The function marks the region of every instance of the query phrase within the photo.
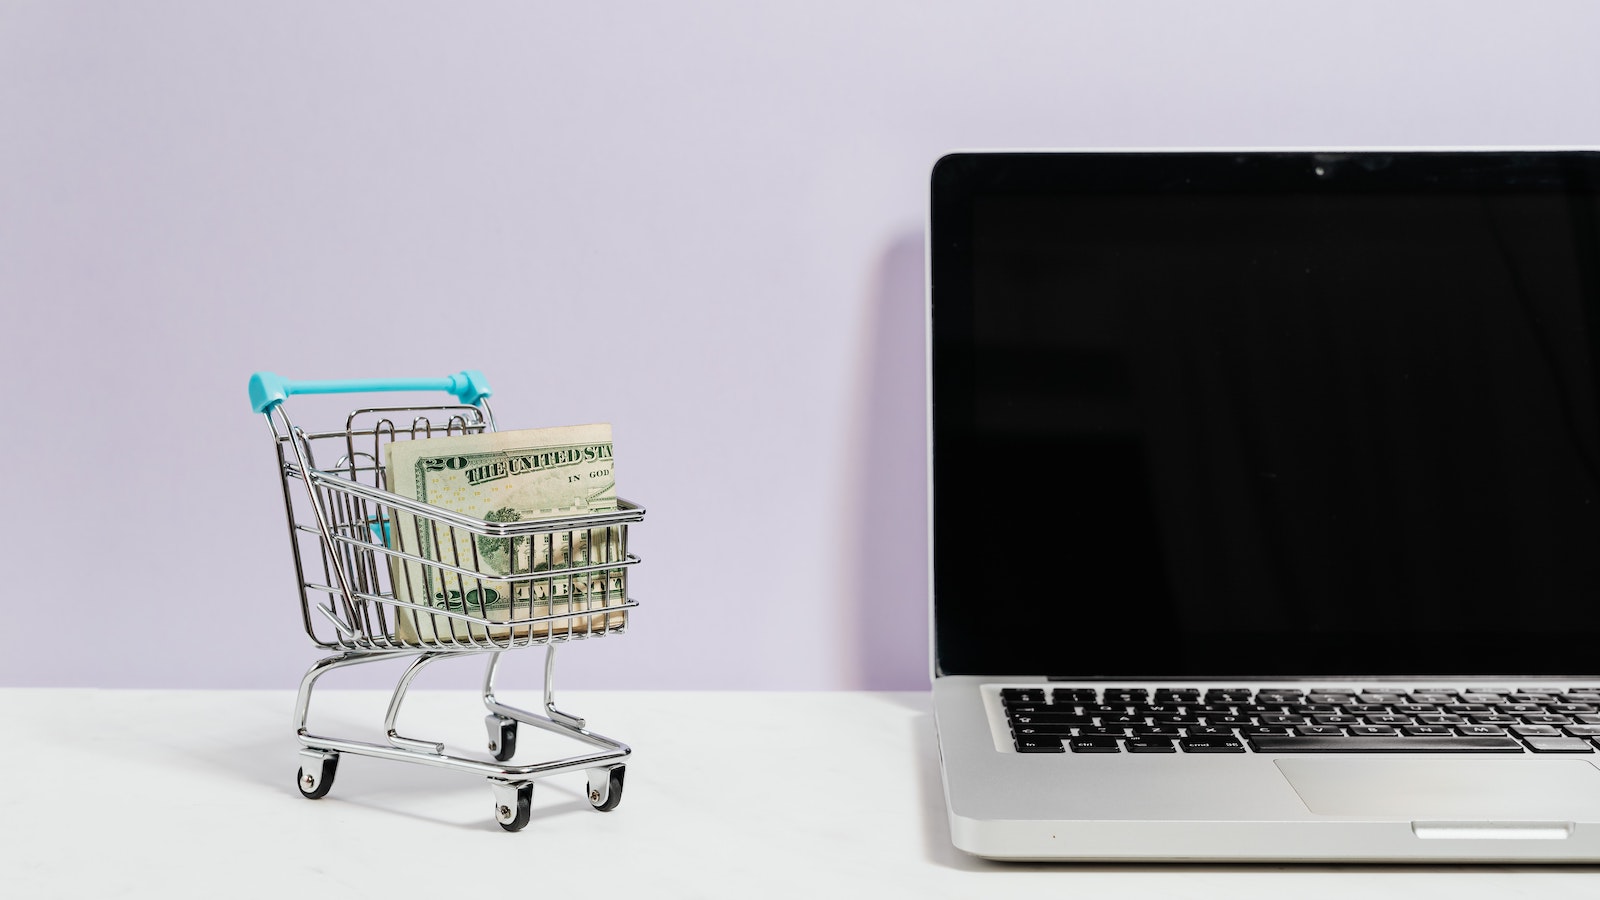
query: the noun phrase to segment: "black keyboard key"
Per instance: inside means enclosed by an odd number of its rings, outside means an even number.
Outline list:
[[[1458,732],[1464,736],[1504,736],[1506,733],[1503,728],[1497,726],[1476,724],[1457,725]]]
[[[1003,702],[1018,702],[1043,703],[1047,700],[1043,689],[1033,688],[1024,689],[1020,688],[1004,688],[999,692]]]
[[[1319,714],[1312,717],[1314,724],[1329,726],[1345,726],[1359,724],[1359,720],[1356,716],[1332,714]]]
[[[1045,713],[1047,714],[1013,716],[1008,719],[1014,727],[1018,725],[1047,724],[1061,724],[1079,726],[1089,726],[1095,724],[1092,717],[1067,713]]]
[[[1428,715],[1420,715],[1416,717],[1418,723],[1428,725],[1455,725],[1464,724],[1466,721],[1465,717],[1452,714],[1432,714]]]
[[[1553,691],[1529,690],[1516,692],[1508,695],[1508,700],[1514,703],[1545,703],[1554,702],[1560,693]]]
[[[1365,716],[1367,723],[1371,725],[1400,726],[1414,724],[1410,716],[1395,714],[1376,714]]]
[[[1077,726],[1051,723],[1053,724],[1016,725],[1012,729],[1013,735],[1017,738],[1049,735],[1064,736],[1071,735]]]
[[[1471,724],[1505,727],[1523,723],[1516,717],[1494,714],[1469,717]],[[1535,724],[1550,724],[1548,723],[1531,723]]]
[[[1073,711],[1069,706],[1065,708],[1048,704],[1019,702],[1015,704],[1006,704],[1005,709],[1008,716],[1049,714]]]
[[[1412,716],[1437,712],[1438,708],[1432,704],[1421,704],[1412,703],[1408,704],[1395,704],[1390,707],[1394,714]]]
[[[1178,727],[1159,725],[1135,726],[1131,729],[1135,736],[1148,737],[1175,738],[1181,736],[1182,732]]]
[[[1267,714],[1260,717],[1260,721],[1262,725],[1278,726],[1289,726],[1305,724],[1306,720],[1304,716],[1285,714]]]
[[[1574,737],[1553,737],[1531,736],[1523,739],[1531,749],[1537,752],[1557,752],[1570,753],[1593,752],[1594,748],[1590,743],[1582,739]]]
[[[1550,737],[1563,736],[1561,730],[1551,725],[1519,725],[1511,728],[1511,732],[1520,737]]]
[[[1344,737],[1344,730],[1336,726],[1324,725],[1302,725],[1294,727],[1296,732],[1299,736],[1316,737]]]
[[[1571,736],[1582,737],[1593,737],[1600,736],[1600,725],[1568,724],[1570,725],[1562,726],[1560,730]],[[1555,727],[1553,726],[1525,726],[1528,727]]]
[[[1434,704],[1456,702],[1456,692],[1440,689],[1415,690],[1409,695],[1413,703],[1420,704]]]
[[[1166,714],[1155,714],[1150,717],[1151,723],[1179,727],[1190,727],[1199,726],[1203,723],[1199,717],[1188,715]]]
[[[1394,735],[1397,733],[1395,728],[1387,725],[1354,725],[1349,728],[1349,733],[1353,736],[1383,736]]]
[[[1370,691],[1359,694],[1361,702],[1371,704],[1384,704],[1402,702],[1406,700],[1406,695],[1397,692],[1377,691]]]
[[[1096,693],[1093,689],[1073,688],[1056,688],[1051,691],[1052,703],[1096,703]]]
[[[1162,688],[1155,691],[1154,695],[1156,702],[1167,703],[1180,703],[1188,701],[1197,701],[1201,695],[1198,689],[1178,689]]]
[[[1510,703],[1498,705],[1497,709],[1500,713],[1508,715],[1533,714],[1538,714],[1546,711],[1543,705],[1531,703]]]
[[[1254,724],[1254,720],[1246,715],[1213,715],[1206,717],[1206,721],[1209,726],[1230,728]]]
[[[1115,737],[1091,736],[1089,737],[1074,737],[1068,742],[1072,751],[1076,753],[1112,753],[1119,752],[1118,741]]]
[[[1257,693],[1254,702],[1258,704],[1291,704],[1298,703],[1304,695],[1300,690],[1264,690]]]
[[[1238,731],[1241,735],[1247,736],[1258,735],[1292,735],[1293,731],[1289,727],[1275,726],[1251,726],[1239,728]]]
[[[1210,689],[1205,694],[1206,703],[1249,703],[1253,695],[1253,691],[1242,689]]]
[[[1578,714],[1570,717],[1579,724],[1600,724],[1600,714]]]
[[[1079,736],[1092,737],[1109,737],[1120,738],[1128,736],[1128,729],[1117,727],[1085,727],[1078,729]]]
[[[1201,726],[1196,726],[1187,728],[1187,735],[1190,737],[1234,737],[1234,729],[1222,727]]]
[[[1356,703],[1358,704],[1348,704],[1342,707],[1342,711],[1346,714],[1360,716],[1364,716],[1374,714],[1384,714],[1389,712],[1390,706],[1383,704]]]
[[[1596,707],[1592,704],[1568,703],[1557,703],[1547,705],[1545,710],[1551,713],[1566,715],[1570,715],[1584,713],[1592,713],[1596,712]]]
[[[1185,752],[1200,753],[1222,753],[1245,752],[1245,748],[1239,739],[1232,737],[1186,737],[1179,740],[1179,744]],[[1272,740],[1271,736],[1256,739],[1259,740]]]
[[[1297,737],[1263,736],[1250,738],[1252,746],[1259,752],[1294,753],[1358,752],[1407,752],[1430,753],[1483,752],[1518,753],[1523,752],[1522,744],[1510,737],[1426,736],[1402,736],[1372,737],[1347,736],[1331,737],[1301,736]]]
[[[1450,726],[1442,725],[1412,725],[1403,727],[1403,731],[1406,735],[1415,736],[1450,736],[1456,734]]]
[[[1339,692],[1324,690],[1314,690],[1306,696],[1310,704],[1328,704],[1339,705],[1356,702],[1354,692]]]
[[[1106,688],[1102,695],[1104,703],[1125,702],[1145,702],[1148,698],[1148,691],[1144,689],[1132,689]]]
[[[1015,744],[1017,751],[1023,753],[1057,753],[1064,752],[1061,738],[1046,736],[1017,737]]]
[[[1131,753],[1176,753],[1172,738],[1152,737],[1137,737],[1129,739],[1125,743],[1126,750]]]
[[[1233,714],[1235,708],[1231,705],[1225,705],[1208,703],[1203,705],[1191,705],[1186,708],[1188,713],[1192,715],[1222,715]]]
[[[1536,715],[1526,715],[1521,717],[1523,722],[1527,724],[1563,725],[1571,724],[1571,720],[1567,716],[1551,714],[1540,714]]]
[[[1100,717],[1100,724],[1103,726],[1115,726],[1119,727],[1148,724],[1144,716],[1123,714],[1125,715],[1105,715]]]

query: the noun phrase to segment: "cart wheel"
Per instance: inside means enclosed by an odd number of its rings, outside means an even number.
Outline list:
[[[592,805],[597,811],[606,812],[613,810],[619,805],[622,795],[626,765],[618,765],[605,770],[591,770],[589,776],[589,799]]]
[[[307,774],[304,764],[297,772],[296,783],[301,794],[308,799],[321,799],[329,793],[334,780],[338,759],[338,753],[329,752],[321,757],[316,776]]]
[[[516,720],[496,715],[489,715],[486,720],[489,733],[488,747],[497,761],[508,761],[515,755],[518,724]]]
[[[496,796],[495,820],[506,832],[516,832],[522,830],[531,819],[531,801],[533,789],[533,782],[516,785],[515,793],[514,808],[508,797]]]

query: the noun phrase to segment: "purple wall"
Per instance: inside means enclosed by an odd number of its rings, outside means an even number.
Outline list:
[[[636,537],[640,611],[631,634],[568,652],[565,684],[584,687],[793,688],[912,687],[926,683],[921,234],[928,166],[948,148],[1075,146],[1600,144],[1598,5],[1587,3],[956,3],[916,2],[743,4],[8,3],[0,13],[0,296],[5,312],[3,598],[12,636],[0,658],[0,685],[290,687],[314,653],[300,633],[267,430],[246,408],[245,377],[259,367],[292,377],[431,375],[477,366],[495,383],[500,421],[513,428],[605,420],[615,423],[621,491],[652,510]],[[476,664],[429,673],[423,685],[472,684]],[[294,408],[328,423],[342,404],[311,399]],[[735,448],[715,478],[702,471],[708,452]],[[378,684],[376,674],[329,683]]]

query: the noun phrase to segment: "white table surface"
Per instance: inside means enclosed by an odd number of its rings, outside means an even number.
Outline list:
[[[1600,895],[1600,867],[1159,866],[1004,864],[970,858],[949,845],[928,694],[575,692],[557,698],[596,729],[633,745],[623,801],[614,813],[594,813],[583,796],[581,775],[541,781],[535,790],[533,820],[522,833],[505,833],[491,821],[491,793],[483,778],[440,769],[344,756],[328,798],[307,802],[292,787],[298,760],[291,725],[292,692],[0,689],[0,896],[16,898],[246,896],[413,897],[579,896],[696,897],[1363,897],[1535,897]],[[482,709],[472,692],[417,691],[400,719],[401,733],[444,740],[454,749],[482,749]],[[386,693],[318,690],[312,729],[351,737],[378,734]],[[552,757],[580,747],[524,727],[518,762],[544,747]],[[531,707],[535,695],[502,690],[502,698]]]

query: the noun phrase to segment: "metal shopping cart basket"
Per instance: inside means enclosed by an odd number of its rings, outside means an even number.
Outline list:
[[[383,449],[386,442],[494,431],[489,388],[481,373],[465,371],[440,379],[293,381],[257,372],[248,384],[253,409],[266,416],[275,445],[306,632],[315,644],[334,653],[311,666],[301,681],[294,715],[301,748],[297,787],[306,798],[319,799],[330,790],[341,753],[451,768],[488,777],[494,794],[496,822],[514,832],[528,823],[535,779],[586,770],[589,802],[607,812],[620,803],[629,746],[588,729],[585,720],[555,708],[554,655],[558,645],[622,633],[635,602],[627,594],[627,573],[639,560],[627,550],[627,525],[643,520],[645,510],[620,498],[615,511],[515,522],[489,522],[387,491]],[[408,688],[421,669],[442,657],[487,654],[483,692],[491,760],[446,754],[442,743],[402,736],[395,727]],[[386,744],[314,734],[307,727],[312,689],[320,677],[336,668],[412,656],[392,694],[385,719]],[[291,394],[442,390],[456,396],[457,405],[355,409],[340,430],[307,431],[292,423],[284,407]],[[493,688],[502,652],[538,646],[545,649],[542,715],[498,701]],[[550,731],[589,745],[590,753],[533,764],[511,765],[519,723]],[[493,571],[481,565],[478,549],[481,541],[525,542],[544,551],[508,554],[529,561],[525,570]],[[513,587],[509,611],[486,605],[485,579],[492,573],[497,585]],[[417,572],[427,583],[451,587],[437,595],[413,587]]]

